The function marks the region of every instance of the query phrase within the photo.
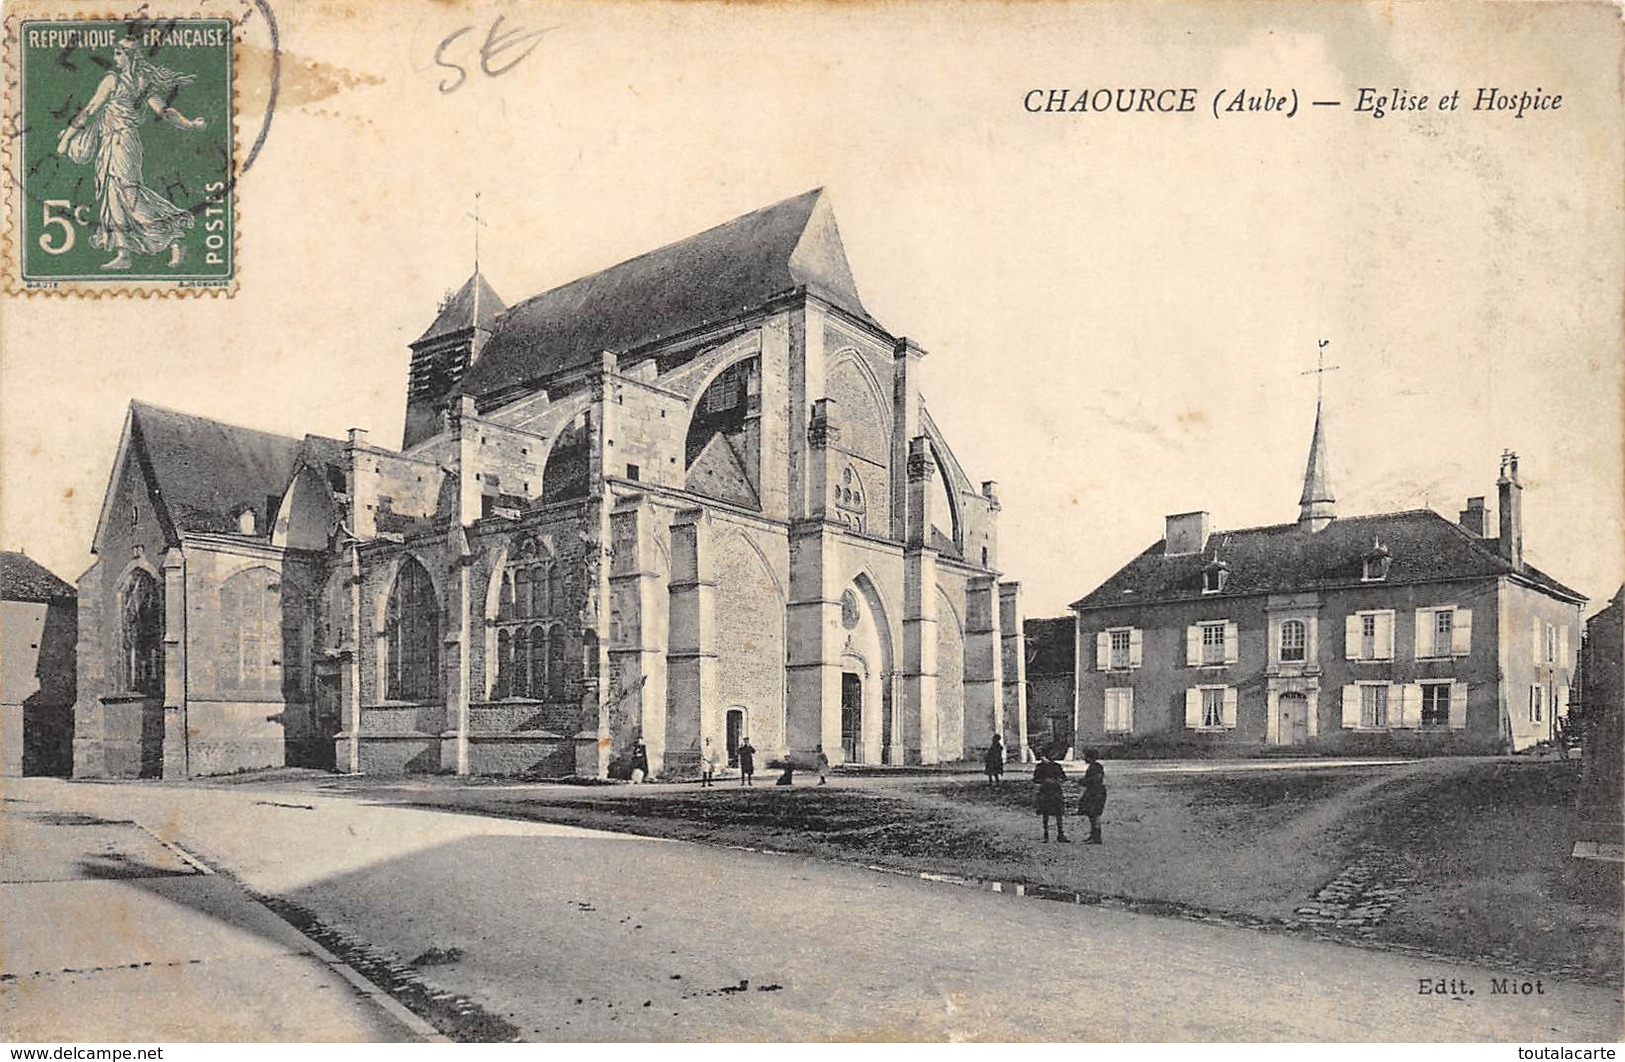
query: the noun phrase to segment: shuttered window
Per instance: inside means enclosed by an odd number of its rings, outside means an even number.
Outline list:
[[[1133,723],[1133,688],[1108,688],[1105,692],[1104,719],[1104,728],[1107,732],[1124,733],[1132,731]]]
[[[1376,728],[1388,726],[1388,688],[1384,685],[1369,684],[1360,686],[1361,709],[1360,722],[1361,727]]]

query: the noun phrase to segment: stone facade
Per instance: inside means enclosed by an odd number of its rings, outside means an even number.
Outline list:
[[[280,482],[268,489],[245,467],[229,494],[270,499],[178,521],[148,500],[141,422],[163,412],[136,408],[116,469],[82,603],[81,773],[181,775],[293,761],[363,772],[624,775],[641,740],[656,776],[696,769],[706,739],[730,753],[747,737],[763,757],[811,758],[821,745],[833,763],[926,764],[980,755],[995,732],[1017,750],[1026,743],[1019,591],[997,577],[997,486],[969,480],[924,405],[917,382],[923,350],[874,323],[857,298],[825,196],[811,192],[508,309],[477,273],[414,345],[404,448],[391,451],[354,430],[347,440],[283,440],[251,464]],[[163,592],[162,683],[132,673],[125,599],[133,565],[146,567]],[[280,640],[246,684],[237,668],[247,627]]]
[[[1456,523],[1428,510],[1339,518],[1328,481],[1324,436],[1318,415],[1298,523],[1234,531],[1211,531],[1206,512],[1168,516],[1166,536],[1074,606],[1076,652],[1070,706],[1054,684],[1032,696],[1040,715],[1072,710],[1078,746],[1148,742],[1171,746],[1318,745],[1358,752],[1480,753],[1525,749],[1556,737],[1574,686],[1582,597],[1525,561],[1521,533],[1522,492],[1515,454],[1502,459],[1499,536],[1489,536],[1483,498],[1471,498]]]

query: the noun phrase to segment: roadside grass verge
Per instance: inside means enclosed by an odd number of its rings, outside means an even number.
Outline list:
[[[1027,777],[1011,774],[1000,788],[964,777],[831,786],[546,788],[515,794],[488,787],[399,789],[388,797],[426,806],[726,845],[762,848],[900,869],[1004,881],[1126,902],[1132,909],[1232,916],[1248,924],[1300,927],[1299,908],[1355,861],[1377,859],[1383,875],[1404,880],[1399,898],[1381,917],[1355,928],[1315,926],[1316,935],[1417,949],[1535,972],[1619,984],[1622,959],[1618,910],[1567,890],[1567,829],[1574,813],[1575,767],[1565,763],[1435,759],[1394,766],[1189,773],[1121,773],[1111,776],[1103,846],[1042,844]],[[1080,841],[1088,825],[1068,815],[1069,832]]]

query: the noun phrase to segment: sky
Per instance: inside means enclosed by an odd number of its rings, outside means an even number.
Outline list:
[[[1165,514],[1205,508],[1221,530],[1293,521],[1315,412],[1317,344],[1328,340],[1324,403],[1333,487],[1344,515],[1430,506],[1453,518],[1469,495],[1494,496],[1501,450],[1520,453],[1528,557],[1598,602],[1624,578],[1621,291],[1625,270],[1619,17],[1608,4],[770,4],[406,3],[276,6],[282,76],[262,150],[238,184],[240,287],[231,299],[0,298],[0,548],[23,549],[71,581],[83,571],[128,402],[133,398],[270,431],[341,436],[354,425],[391,444],[401,432],[409,344],[472,269],[472,200],[480,192],[483,273],[509,303],[813,187],[827,188],[865,305],[888,330],[922,345],[926,402],[971,478],[1001,484],[1000,562],[1033,616],[1056,615],[1161,536]],[[1195,88],[1194,114],[1028,113],[1030,89]],[[245,25],[238,80],[239,144],[259,135],[268,96],[268,23],[258,14]],[[476,56],[496,23],[496,34],[547,30],[504,74],[485,74]],[[1471,110],[1479,88],[1563,96],[1560,107],[1523,116]],[[1241,91],[1299,97],[1298,112],[1212,113],[1212,99]],[[1427,111],[1357,112],[1360,88],[1431,97]],[[1458,89],[1460,110],[1439,111],[1437,97]],[[525,48],[495,52],[497,70]]]

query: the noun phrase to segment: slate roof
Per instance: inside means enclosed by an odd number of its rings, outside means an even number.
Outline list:
[[[1202,553],[1165,556],[1166,540],[1158,541],[1071,607],[1075,609],[1093,609],[1195,599],[1320,590],[1361,584],[1365,556],[1377,540],[1390,552],[1391,564],[1384,583],[1388,585],[1511,575],[1558,597],[1581,603],[1585,597],[1527,563],[1519,573],[1497,552],[1497,539],[1480,539],[1431,509],[1411,511],[1336,519],[1318,533],[1302,530],[1294,523],[1211,534]],[[1216,556],[1230,568],[1224,591],[1203,595],[1203,570]]]
[[[413,346],[418,345],[472,328],[492,329],[496,317],[507,307],[478,270],[452,295],[441,309],[435,320]]]
[[[1027,672],[1028,676],[1041,675],[1068,674],[1076,670],[1075,651],[1076,623],[1074,616],[1068,617],[1027,619],[1023,625],[1027,654]]]
[[[626,352],[745,312],[801,287],[867,322],[874,324],[860,301],[829,204],[822,189],[814,189],[523,301],[495,317],[494,334],[457,389],[478,396],[496,394],[595,362],[603,351]]]
[[[239,515],[245,507],[254,509],[257,527],[268,530],[275,515],[271,508],[285,493],[301,451],[329,454],[343,443],[317,436],[295,439],[190,415],[139,402],[131,402],[131,447],[149,475],[171,528],[177,531],[237,533]]]
[[[20,552],[0,551],[0,600],[15,601],[44,602],[77,596],[75,588],[26,555]]]

